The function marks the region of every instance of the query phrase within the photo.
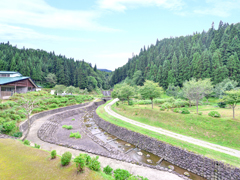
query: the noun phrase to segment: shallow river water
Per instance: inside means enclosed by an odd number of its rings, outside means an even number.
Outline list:
[[[202,177],[190,172],[175,165],[165,160],[163,160],[159,165],[158,162],[162,158],[158,156],[144,150],[140,149],[135,146],[116,137],[115,136],[108,133],[102,129],[97,126],[93,119],[93,114],[89,113],[84,116],[84,122],[89,131],[99,139],[106,143],[107,143],[128,155],[138,162],[139,162],[155,166],[160,166],[166,168],[171,168],[179,174],[184,174],[184,172],[188,172],[190,176],[189,177],[190,179],[195,180],[206,180],[206,179]]]

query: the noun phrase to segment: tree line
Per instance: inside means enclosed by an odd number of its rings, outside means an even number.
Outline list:
[[[210,78],[214,85],[221,82],[224,79],[228,78],[235,81],[239,84],[240,80],[240,23],[230,25],[221,21],[220,22],[217,29],[214,28],[214,22],[210,29],[201,33],[196,32],[191,35],[183,36],[172,38],[166,38],[162,40],[157,40],[155,45],[152,45],[146,49],[145,46],[140,51],[139,55],[133,57],[123,66],[115,70],[110,81],[111,86],[120,82],[126,79],[130,79],[134,84],[142,86],[145,80],[151,80],[158,83],[162,88],[167,89],[169,84],[182,87],[184,81],[192,78],[201,79]]]
[[[45,87],[52,87],[56,84],[61,84],[67,86],[71,86],[80,87],[81,90],[86,88],[90,91],[96,88],[108,89],[110,88],[109,81],[110,73],[97,70],[97,66],[92,67],[91,63],[87,63],[82,60],[75,60],[72,58],[68,58],[63,55],[55,55],[54,51],[52,52],[47,52],[43,50],[25,49],[18,49],[17,46],[12,46],[9,42],[5,43],[0,43],[0,71],[16,71],[20,73],[24,76],[31,77],[36,83]]]
[[[235,108],[240,101],[240,87],[236,87],[237,82],[229,79],[225,79],[214,87],[210,79],[210,78],[203,79],[199,79],[191,78],[189,81],[185,80],[182,88],[170,84],[168,88],[165,92],[168,96],[173,97],[163,103],[161,107],[163,110],[171,108],[175,106],[177,107],[182,106],[187,104],[181,102],[181,99],[190,101],[188,103],[189,106],[194,105],[196,106],[196,111],[198,114],[198,107],[203,98],[206,98],[208,103],[208,98],[212,96],[219,99],[219,107],[224,108],[228,104],[232,108],[233,112],[233,118],[235,118]],[[163,88],[153,81],[146,80],[142,86],[135,86],[137,85],[132,86],[126,82],[121,83],[114,86],[114,89],[111,94],[112,98],[117,98],[122,101],[127,100],[129,106],[131,98],[138,99],[145,99],[143,100],[149,99],[151,100],[152,108],[153,110],[153,100],[160,97],[164,92]]]

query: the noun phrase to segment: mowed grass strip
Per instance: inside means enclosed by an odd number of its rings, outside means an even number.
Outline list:
[[[23,145],[20,141],[16,140],[8,139],[0,139],[0,179],[3,180],[15,179],[24,180],[29,179],[40,180],[44,179],[49,180],[64,180],[69,179],[73,180],[77,179],[90,180],[102,180],[109,179],[109,177],[104,177],[103,173],[92,171],[85,167],[85,173],[77,173],[76,167],[75,163],[71,162],[68,166],[65,167],[61,166],[60,157],[52,160],[50,158],[50,153],[42,150],[37,149]]]
[[[141,105],[127,106],[129,105],[119,103],[119,106],[113,105],[112,110],[124,116],[142,123],[157,127],[160,127],[167,130],[184,135],[190,136],[196,138],[216,144],[240,150],[240,120],[233,120],[230,118],[214,118],[209,116],[205,113],[202,115],[195,114],[193,107],[191,110],[191,114],[184,114],[176,113],[170,110],[168,111],[160,111],[158,106],[154,106],[154,109],[151,109],[151,105]],[[205,106],[205,107],[210,113],[209,109],[213,110],[212,107]],[[203,110],[204,106],[199,108]]]
[[[103,104],[96,110],[97,114],[103,119],[109,122],[118,126],[124,127],[129,130],[143,134],[147,136],[155,138],[159,140],[167,143],[195,153],[203,155],[210,158],[230,164],[237,167],[240,167],[240,158],[235,158],[237,157],[232,156],[212,150],[188,143],[184,141],[178,140],[149,130],[139,127],[137,127],[131,124],[114,117],[108,114],[104,109],[104,108],[106,104]],[[108,103],[110,102],[109,100]]]

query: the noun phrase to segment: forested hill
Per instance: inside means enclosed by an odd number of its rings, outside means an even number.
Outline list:
[[[220,22],[217,29],[214,28],[214,23],[208,31],[204,31],[201,33],[193,33],[193,35],[188,35],[184,37],[168,38],[161,40],[157,40],[156,45],[152,45],[146,49],[144,48],[140,50],[140,54],[135,56],[129,60],[127,64],[115,70],[110,82],[111,86],[122,81],[126,78],[132,79],[132,82],[137,85],[141,85],[145,79],[156,81],[160,83],[158,84],[166,89],[170,83],[172,84],[181,86],[184,80],[188,80],[192,77],[199,78],[211,78],[213,84],[217,84],[227,77],[240,83],[240,60],[239,62],[240,54],[240,23],[230,25],[221,21]]]
[[[20,72],[23,76],[29,76],[38,84],[42,85],[46,87],[50,87],[54,85],[53,83],[49,83],[46,78],[49,74],[57,78],[55,84],[60,84],[68,86],[73,85],[71,86],[79,87],[82,89],[88,88],[90,91],[98,86],[100,88],[109,89],[109,81],[108,79],[109,73],[104,72],[97,70],[97,67],[92,67],[92,65],[88,63],[84,62],[84,60],[80,61],[75,61],[71,58],[67,58],[61,55],[57,55],[53,52],[48,53],[48,52],[42,50],[26,49],[19,49],[9,44],[9,42],[5,44],[3,43],[0,44],[0,71],[16,71]]]

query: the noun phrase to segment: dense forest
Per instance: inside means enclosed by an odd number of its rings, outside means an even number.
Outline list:
[[[8,41],[6,44],[2,43],[0,45],[0,71],[16,71],[20,72],[24,76],[28,76],[32,78],[37,84],[46,87],[51,87],[57,84],[61,84],[67,86],[71,85],[83,89],[87,88],[90,91],[97,87],[104,89],[109,89],[109,79],[110,73],[97,70],[96,64],[94,67],[89,63],[84,62],[84,60],[81,61],[67,58],[61,55],[55,55],[54,51],[49,53],[43,50],[25,49],[26,48],[21,49],[11,46]],[[55,79],[55,84],[54,81],[48,81],[48,79]]]
[[[152,45],[146,49],[145,46],[141,49],[139,54],[129,59],[127,64],[115,70],[110,81],[111,86],[127,79],[132,80],[137,85],[143,85],[144,80],[152,80],[156,82],[165,89],[171,84],[182,87],[183,82],[192,78],[193,77],[197,79],[202,78],[202,79],[211,78],[214,85],[229,77],[232,80],[236,81],[240,84],[240,27],[240,23],[230,25],[221,21],[220,22],[217,29],[214,28],[214,23],[212,23],[212,27],[207,31],[200,33],[196,32],[191,35],[165,39],[156,41],[156,45]]]

